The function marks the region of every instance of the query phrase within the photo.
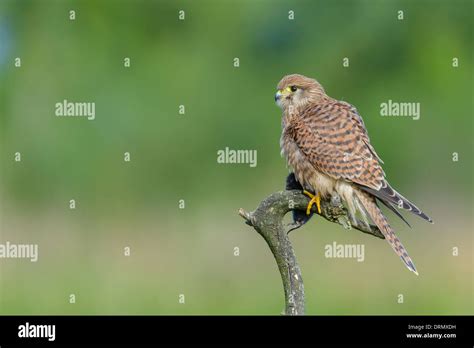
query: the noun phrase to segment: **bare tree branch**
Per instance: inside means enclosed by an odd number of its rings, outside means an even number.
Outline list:
[[[283,218],[290,211],[305,211],[310,199],[299,190],[287,190],[274,193],[262,201],[254,212],[247,212],[241,208],[238,214],[244,218],[247,224],[254,227],[257,232],[264,238],[275,258],[281,275],[285,294],[285,315],[303,315],[305,310],[304,289],[302,275],[292,246],[288,236],[289,232],[302,226],[306,221],[295,221],[287,225],[283,225]],[[353,228],[380,238],[384,238],[378,227],[371,225],[369,226],[359,220],[351,221],[346,208],[342,205],[340,197],[336,195],[328,199],[321,199],[321,216],[329,221],[337,223],[348,229]],[[312,213],[318,214],[315,204],[312,208]]]

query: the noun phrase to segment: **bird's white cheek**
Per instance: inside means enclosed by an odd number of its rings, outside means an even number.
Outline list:
[[[301,107],[307,104],[307,99],[303,96],[295,96],[293,99],[293,103],[295,106],[296,107]]]

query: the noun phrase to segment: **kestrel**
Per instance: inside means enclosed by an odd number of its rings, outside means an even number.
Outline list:
[[[284,76],[278,85],[275,101],[282,110],[282,133],[280,141],[281,150],[295,176],[311,200],[308,206],[307,215],[315,203],[320,213],[320,197],[328,198],[337,193],[346,205],[351,219],[355,219],[356,214],[360,214],[363,220],[368,224],[368,217],[375,223],[393,249],[409,269],[418,275],[415,265],[377,204],[377,200],[383,203],[406,222],[396,208],[403,208],[430,222],[433,222],[427,215],[391,187],[385,178],[385,174],[381,166],[382,161],[371,144],[363,121],[356,108],[348,103],[334,99],[328,96],[321,85],[314,79],[297,74]]]

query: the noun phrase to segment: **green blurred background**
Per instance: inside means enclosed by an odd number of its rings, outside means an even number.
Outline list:
[[[408,214],[411,230],[390,213],[389,217],[416,264],[421,276],[417,277],[407,270],[385,241],[315,218],[291,236],[304,277],[308,314],[473,314],[473,1],[469,1],[164,1],[0,1],[0,58],[1,242],[39,244],[39,261],[0,259],[0,314],[279,314],[284,306],[281,280],[272,256],[263,239],[236,214],[239,207],[252,211],[264,197],[282,188],[288,171],[279,151],[280,113],[273,100],[276,85],[283,75],[298,72],[318,79],[330,95],[358,106],[392,185],[427,212],[435,221],[434,226]],[[96,120],[55,117],[55,103],[65,100],[96,102]],[[421,118],[380,117],[380,104],[388,100],[421,103]],[[365,244],[365,261],[324,258],[324,245],[333,243]],[[217,149],[257,149],[258,166],[217,164]],[[122,161],[125,151],[131,152],[131,163]],[[131,68],[123,67],[123,58],[131,57]],[[69,199],[77,200],[77,209],[69,210]],[[22,68],[14,68],[14,58],[21,57]],[[186,115],[178,115],[178,105],[185,104]],[[76,10],[76,21],[69,21],[69,10]],[[185,21],[178,20],[178,10],[185,10]],[[404,10],[404,21],[397,20],[397,10]],[[69,304],[69,294],[76,294],[76,304]],[[13,161],[17,151],[22,153],[22,162]],[[459,68],[452,67],[453,56],[459,58]],[[131,257],[124,256],[125,246],[131,246]],[[343,67],[342,58],[350,58],[350,67]],[[240,58],[240,68],[233,67],[233,58]],[[295,11],[295,20],[288,20],[289,10]],[[185,304],[179,304],[178,295],[185,294]],[[404,294],[404,304],[397,303],[398,294]],[[185,199],[185,209],[179,209],[179,199]],[[453,247],[459,247],[459,256],[452,256]],[[453,152],[459,153],[459,161],[453,162]],[[240,248],[240,256],[234,256],[234,247]]]

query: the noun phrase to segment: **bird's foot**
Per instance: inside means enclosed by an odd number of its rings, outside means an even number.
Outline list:
[[[309,215],[310,215],[311,209],[314,203],[315,205],[316,203],[317,209],[319,214],[321,214],[321,210],[320,203],[321,198],[319,193],[319,191],[317,195],[315,195],[308,191],[304,190],[303,189],[303,193],[309,197],[310,198],[311,198],[310,202],[309,202],[306,210],[306,214]]]

